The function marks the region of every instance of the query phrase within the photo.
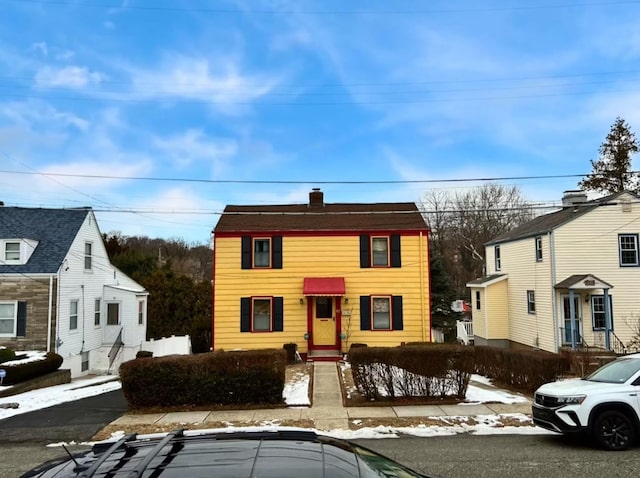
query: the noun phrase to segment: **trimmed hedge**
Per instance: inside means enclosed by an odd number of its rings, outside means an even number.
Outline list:
[[[379,347],[356,348],[349,351],[353,379],[360,393],[369,400],[377,400],[382,398],[393,399],[397,397],[432,397],[443,398],[447,397],[464,398],[474,366],[473,348],[451,345],[412,345],[391,348]]]
[[[544,351],[512,350],[486,346],[474,346],[476,359],[474,368],[477,373],[496,380],[501,383],[518,388],[530,391],[534,391],[543,384],[554,381],[569,369],[569,360],[565,356]]]
[[[15,353],[12,349],[8,348],[0,347],[0,363],[1,363],[13,360],[15,357]]]
[[[10,385],[18,383],[50,373],[59,369],[63,362],[63,358],[59,355],[52,352],[48,352],[43,360],[36,360],[20,364],[11,365],[4,363],[0,367],[6,371],[6,376],[3,381],[3,385]],[[21,357],[16,356],[15,361]]]
[[[230,405],[263,404],[281,404],[284,386],[287,355],[285,350],[270,349],[268,350],[215,352],[186,356],[170,356],[133,360],[122,364],[120,368],[120,376],[125,397],[132,408],[159,406],[169,407],[177,406]]]

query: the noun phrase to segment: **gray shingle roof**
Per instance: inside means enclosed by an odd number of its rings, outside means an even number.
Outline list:
[[[615,199],[625,192],[619,193],[586,202],[577,206],[572,206],[566,207],[558,211],[540,216],[489,241],[486,245],[491,245],[535,236],[547,233],[568,222],[587,213],[600,206]],[[628,191],[626,193],[635,194]]]
[[[467,282],[467,286],[469,287],[471,286],[482,285],[495,280],[502,278],[506,278],[507,276],[506,274],[498,273],[486,276]]]
[[[6,265],[0,260],[0,274],[19,273],[23,274],[52,273],[57,272],[80,228],[91,208],[63,209],[55,209],[8,207],[0,207],[0,239],[30,239],[38,241],[38,245],[27,263],[23,265]]]

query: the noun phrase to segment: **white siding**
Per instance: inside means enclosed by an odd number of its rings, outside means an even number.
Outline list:
[[[106,307],[106,302],[114,297],[121,303],[121,325],[125,327],[124,335],[126,347],[139,349],[146,336],[146,322],[142,327],[137,324],[137,296],[146,297],[142,287],[127,277],[111,265],[98,227],[93,212],[88,212],[87,216],[71,246],[59,272],[58,318],[56,326],[56,337],[59,338],[57,351],[64,359],[63,367],[71,369],[72,377],[82,373],[106,371],[104,356],[114,342],[108,333]],[[78,329],[70,330],[69,320],[70,304],[72,300],[78,300]],[[92,266],[90,270],[85,270],[85,244],[88,242],[92,244]],[[101,299],[101,322],[99,326],[94,325],[94,305],[97,298]],[[81,372],[81,353],[83,352],[90,351],[89,372]],[[126,288],[130,290],[107,288],[107,285]],[[120,355],[126,355],[121,350]]]

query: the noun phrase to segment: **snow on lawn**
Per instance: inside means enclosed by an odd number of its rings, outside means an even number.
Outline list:
[[[283,396],[285,403],[289,406],[310,406],[309,391],[310,376],[305,369],[296,372],[289,381],[284,385]]]
[[[74,401],[112,391],[122,388],[117,376],[100,376],[87,379],[74,380],[70,383],[34,390],[16,395],[0,398],[0,406],[4,404],[18,404],[18,408],[0,408],[0,420],[6,418],[16,415],[33,411],[67,402]],[[0,386],[0,391],[4,388]]]

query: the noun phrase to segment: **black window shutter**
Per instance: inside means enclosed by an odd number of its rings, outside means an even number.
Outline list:
[[[370,240],[369,235],[360,235],[360,268],[367,268],[371,267],[370,258]]]
[[[400,234],[391,234],[391,267],[401,267],[401,259]]]
[[[23,301],[18,301],[17,320],[17,336],[23,337],[26,336],[26,331],[27,303]]]
[[[392,326],[393,330],[403,330],[403,303],[402,296],[392,296],[392,318],[393,322]]]
[[[371,317],[370,296],[360,296],[360,330],[371,330]]]
[[[282,269],[282,236],[278,235],[277,236],[273,236],[271,241],[272,245],[272,269]]]
[[[283,331],[283,297],[273,297],[273,315],[274,313],[273,322],[273,331]]]
[[[241,306],[240,329],[241,332],[251,332],[251,298],[242,297],[241,300]]]
[[[241,255],[241,260],[242,266],[241,264],[242,269],[252,269],[252,241],[250,236],[242,236]]]

